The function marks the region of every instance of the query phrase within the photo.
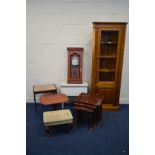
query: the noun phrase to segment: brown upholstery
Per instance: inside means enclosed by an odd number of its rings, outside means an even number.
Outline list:
[[[61,103],[67,102],[69,99],[66,95],[59,93],[57,94],[52,94],[44,95],[40,97],[40,103],[44,105],[56,104]]]

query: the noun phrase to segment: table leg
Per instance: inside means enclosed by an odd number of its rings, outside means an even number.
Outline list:
[[[77,110],[77,118],[76,123],[78,126],[81,118],[81,114],[82,114],[80,110]]]
[[[95,108],[94,111],[92,113],[92,125],[90,129],[90,134],[91,132],[92,134],[93,130],[94,132],[97,127],[97,112]]]
[[[100,106],[99,111],[99,121],[103,120],[102,119],[102,106]]]
[[[97,124],[97,127],[99,127],[99,125],[102,119],[102,106],[100,106],[98,107],[97,118],[97,122],[96,120]]]
[[[62,109],[64,109],[64,103],[62,103]]]
[[[35,110],[37,113],[37,107],[36,98],[36,94],[34,92],[34,98]]]

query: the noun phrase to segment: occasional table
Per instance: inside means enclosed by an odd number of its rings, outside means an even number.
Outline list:
[[[34,85],[33,88],[34,101],[35,105],[35,110],[37,111],[36,96],[36,94],[43,93],[49,93],[49,92],[53,93],[57,93],[57,89],[55,84],[47,84],[43,85]]]
[[[64,103],[68,102],[69,100],[69,99],[66,95],[61,93],[56,93],[58,94],[46,94],[41,96],[40,99],[40,103],[44,105],[51,105],[58,104],[62,104],[62,110],[64,107]]]
[[[81,112],[90,112],[92,114],[93,118],[93,129],[95,129],[100,121],[101,121],[102,117],[102,104],[104,97],[97,94],[91,94],[81,93],[79,96],[78,95],[74,101],[74,107],[77,111],[78,113],[77,117],[77,121],[79,121],[80,116]]]

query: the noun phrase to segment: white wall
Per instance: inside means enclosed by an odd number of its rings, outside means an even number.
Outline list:
[[[27,0],[27,66],[27,86],[26,90],[27,94],[27,102],[33,101],[32,85],[37,84],[56,83],[59,89],[62,81],[67,81],[67,53],[66,48],[71,46],[78,47],[84,47],[84,70],[83,77],[84,81],[88,81],[90,85],[91,69],[91,52],[92,26],[92,22],[97,21],[128,22],[128,0],[63,0]],[[129,54],[128,28],[127,28],[123,70],[120,103],[128,103],[129,93],[129,72],[128,74],[129,64],[128,60],[129,58]]]

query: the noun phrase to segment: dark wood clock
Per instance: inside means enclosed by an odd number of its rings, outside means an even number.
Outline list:
[[[73,47],[69,47],[67,48],[68,54],[68,83],[73,84],[81,84],[82,82],[82,62],[83,58],[82,60],[83,54],[83,48],[77,48],[79,47],[75,48]]]

